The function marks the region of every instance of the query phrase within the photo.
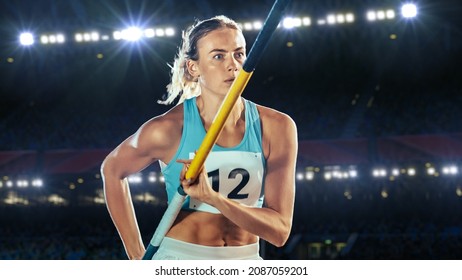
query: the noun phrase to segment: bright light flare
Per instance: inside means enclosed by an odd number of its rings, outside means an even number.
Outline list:
[[[118,31],[114,32],[114,37],[117,41],[117,39],[122,39],[128,41],[134,42],[139,40],[142,38],[143,34],[143,33],[141,29],[137,27],[130,27],[120,31]]]
[[[404,4],[401,8],[401,13],[404,18],[413,18],[417,16],[417,7],[416,5],[411,3],[406,3],[408,4]]]
[[[283,27],[287,29],[291,29],[296,27],[300,27],[302,24],[302,20],[301,18],[287,17],[285,19],[284,17],[283,24],[282,22]]]
[[[34,44],[34,38],[33,34],[28,32],[23,32],[25,33],[21,33],[19,37],[20,44],[24,46],[29,46]]]

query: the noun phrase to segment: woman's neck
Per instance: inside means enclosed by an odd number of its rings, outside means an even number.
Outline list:
[[[207,128],[210,126],[219,110],[224,99],[224,96],[223,98],[216,96],[207,97],[200,95],[202,96],[198,96],[196,101],[199,112],[204,124]],[[233,108],[224,126],[235,126],[240,119],[244,117],[243,115],[244,105],[242,99],[243,98],[239,98]]]

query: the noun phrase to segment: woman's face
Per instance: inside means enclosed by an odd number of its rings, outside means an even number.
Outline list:
[[[196,61],[190,61],[188,67],[191,74],[197,77],[201,88],[201,94],[211,94],[226,95],[243,64],[246,57],[246,46],[245,39],[241,31],[224,27],[211,32],[202,38],[198,40],[197,45],[199,59]]]

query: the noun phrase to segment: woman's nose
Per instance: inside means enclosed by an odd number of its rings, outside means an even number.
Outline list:
[[[231,56],[230,61],[228,65],[228,71],[237,71],[239,70],[239,66],[240,64],[233,56],[232,58]]]

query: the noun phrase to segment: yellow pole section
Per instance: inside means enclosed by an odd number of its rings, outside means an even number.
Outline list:
[[[207,157],[217,140],[223,128],[225,123],[238,99],[241,95],[249,80],[253,73],[254,72],[247,72],[242,69],[239,72],[237,77],[230,88],[215,117],[195,156],[190,165],[190,166],[185,175],[185,179],[190,179],[194,181],[197,177]]]

